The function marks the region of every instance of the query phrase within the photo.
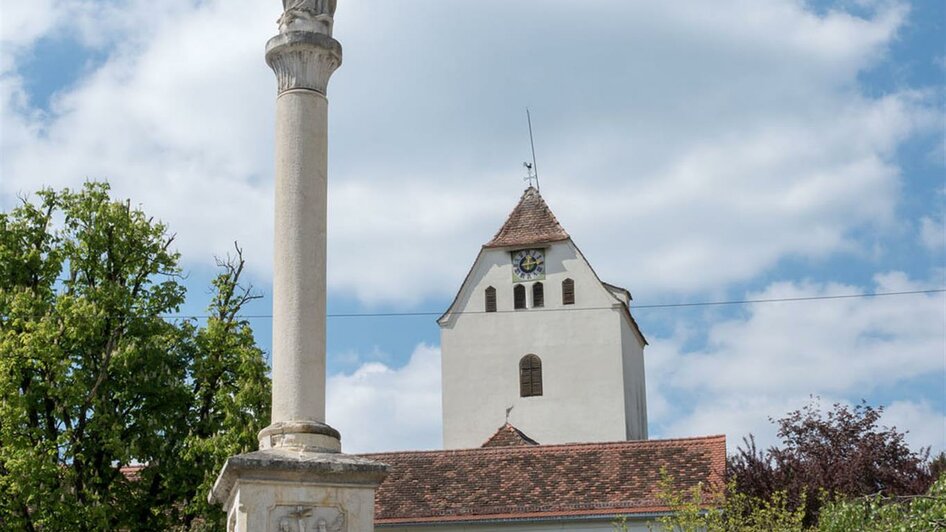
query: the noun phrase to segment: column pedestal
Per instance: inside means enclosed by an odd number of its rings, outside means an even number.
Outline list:
[[[222,470],[211,492],[210,502],[222,504],[227,515],[227,532],[366,532],[374,530],[374,492],[386,474],[386,466],[359,457],[335,453],[324,453],[297,451],[285,448],[274,448],[231,457]]]

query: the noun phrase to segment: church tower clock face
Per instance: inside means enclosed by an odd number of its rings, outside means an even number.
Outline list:
[[[526,249],[512,252],[513,279],[515,282],[540,280],[545,278],[545,261],[544,250],[540,249]]]

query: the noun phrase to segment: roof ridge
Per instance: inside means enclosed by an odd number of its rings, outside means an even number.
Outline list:
[[[565,450],[625,447],[652,447],[676,443],[708,443],[727,439],[725,434],[714,435],[663,439],[634,440],[605,442],[580,442],[556,444],[542,444],[523,446],[480,447],[457,449],[389,451],[376,453],[363,453],[358,456],[371,456],[417,454],[433,454],[437,453],[452,454],[486,453],[493,454],[508,452],[551,452],[559,450]]]

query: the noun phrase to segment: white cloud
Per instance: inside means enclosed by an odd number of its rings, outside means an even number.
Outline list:
[[[946,415],[938,411],[925,401],[916,402],[910,401],[894,401],[886,408],[880,422],[885,425],[894,428],[901,432],[907,431],[906,440],[913,450],[925,447],[931,447],[932,455],[946,450]]]
[[[860,401],[856,399],[848,400],[824,396],[816,397],[800,395],[760,395],[733,393],[718,397],[701,396],[698,401],[706,403],[695,408],[691,414],[680,418],[669,424],[665,436],[685,436],[719,434],[727,434],[727,447],[731,454],[738,447],[745,447],[744,439],[751,433],[759,450],[781,443],[776,433],[778,428],[775,422],[790,412],[801,409],[815,400],[824,413],[836,403],[852,407]],[[930,446],[933,455],[946,449],[946,417],[925,401],[918,402],[901,400],[886,404],[877,428],[890,427],[904,434],[907,443],[914,452]]]
[[[478,248],[500,224],[521,190],[519,162],[529,156],[521,108],[533,106],[544,195],[603,276],[642,293],[708,291],[753,278],[787,257],[822,257],[875,245],[852,236],[858,228],[882,237],[893,225],[902,179],[893,157],[899,144],[933,126],[938,113],[928,94],[908,89],[875,98],[861,94],[856,75],[880,61],[908,15],[903,3],[881,2],[869,19],[837,11],[818,16],[794,0],[702,2],[544,2],[541,11],[528,3],[416,1],[412,2],[351,2],[340,5],[335,32],[345,48],[345,62],[331,84],[330,287],[365,302],[410,305],[431,297],[448,297],[461,281]],[[85,178],[110,178],[118,195],[128,196],[177,230],[184,259],[201,265],[239,239],[257,273],[268,277],[271,266],[273,77],[262,60],[262,46],[274,32],[279,3],[238,0],[136,2],[73,2],[43,11],[31,30],[15,34],[20,51],[50,32],[69,31],[84,45],[111,52],[103,64],[55,96],[48,114],[28,106],[16,68],[3,79],[0,203],[9,207],[15,194],[46,186],[75,185]]]
[[[343,451],[353,453],[399,450],[415,450],[442,448],[441,421],[441,386],[440,351],[438,347],[421,344],[416,347],[407,364],[400,368],[393,368],[378,362],[365,363],[351,374],[337,374],[329,377],[327,387],[327,422],[342,433]]]
[[[920,222],[920,229],[919,238],[923,245],[930,250],[934,251],[939,250],[946,246],[946,221],[942,215],[935,217],[926,216],[922,218]]]
[[[1,0],[0,5],[0,11],[3,15],[0,19],[0,74],[7,72],[14,65],[16,53],[20,53],[53,27],[61,11],[53,8],[53,0],[38,0],[30,2],[24,2],[17,0]]]
[[[161,8],[148,1],[125,4],[86,4],[78,28],[93,24],[94,14],[101,15],[100,27],[128,37],[101,66],[53,99],[50,113],[5,106],[2,118],[2,193],[5,201],[17,193],[29,192],[41,186],[76,186],[86,179],[109,179],[116,193],[142,203],[147,211],[169,223],[185,256],[196,264],[208,264],[213,254],[224,254],[234,239],[244,244],[252,265],[268,272],[271,252],[272,187],[261,179],[261,169],[269,165],[272,143],[271,76],[260,56],[260,43],[246,37],[254,34],[263,41],[275,8],[258,2],[228,3],[200,3],[182,2]],[[15,76],[2,96],[23,102],[23,93]],[[92,28],[88,32],[87,44],[96,44]],[[259,101],[260,105],[247,106],[246,101]]]
[[[810,395],[820,395],[829,403],[835,400],[856,402],[880,389],[889,390],[920,377],[946,373],[943,351],[946,317],[943,293],[750,305],[743,316],[710,324],[705,345],[695,350],[684,349],[686,338],[656,339],[648,353],[648,403],[657,405],[650,418],[664,428],[664,436],[726,431],[731,449],[740,443],[742,436],[753,432],[764,446],[774,441],[774,429],[766,420],[801,407]],[[902,421],[898,429],[914,431],[910,442],[943,448],[946,443],[922,423],[939,415],[928,406],[893,403],[889,417]],[[750,300],[862,293],[866,289],[850,285],[778,282],[759,293],[749,294]],[[908,291],[929,288],[896,271],[875,276],[873,290],[879,292]]]

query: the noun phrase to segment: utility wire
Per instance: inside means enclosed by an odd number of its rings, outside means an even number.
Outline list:
[[[942,293],[946,292],[946,289],[931,289],[924,290],[852,294],[781,298],[724,301],[646,305],[633,306],[634,309],[663,308],[730,305],[763,303],[808,301],[817,300],[828,300],[890,296]]]
[[[632,305],[632,310],[717,306],[772,303],[865,298],[927,294],[946,293],[946,289],[921,290],[849,294],[798,297],[754,299],[681,303],[656,304],[646,305]],[[446,312],[430,311],[412,312],[347,313],[335,313],[327,314],[327,318],[361,318],[396,317],[441,316]],[[606,310],[614,307],[581,307],[579,308],[536,308],[528,309],[529,313],[542,312],[574,312],[583,311]],[[498,314],[522,312],[523,308],[516,310],[498,310],[494,312],[478,311],[456,312],[452,314]],[[161,315],[162,319],[205,319],[212,316],[206,315]],[[273,314],[261,314],[257,315],[239,315],[235,317],[242,319],[271,319]]]

